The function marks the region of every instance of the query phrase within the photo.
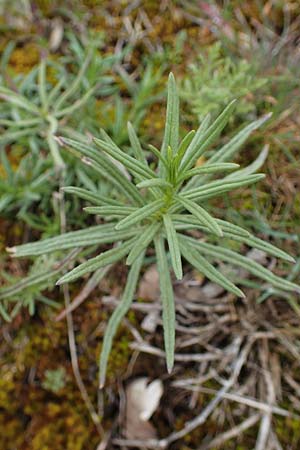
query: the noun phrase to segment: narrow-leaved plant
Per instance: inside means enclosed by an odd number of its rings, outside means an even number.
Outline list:
[[[77,117],[79,111],[100,91],[100,83],[95,83],[91,86],[85,86],[83,91],[81,86],[85,80],[85,76],[93,56],[92,49],[87,55],[81,66],[80,70],[75,78],[71,78],[67,73],[64,66],[42,59],[38,67],[33,69],[22,81],[17,91],[0,84],[0,99],[3,100],[1,112],[0,125],[4,130],[0,137],[0,144],[5,144],[24,139],[28,139],[31,148],[39,148],[39,138],[45,140],[56,168],[63,168],[65,164],[60,153],[58,144],[54,138],[56,134],[67,130],[66,123],[70,117]],[[54,87],[47,80],[47,70],[50,66],[58,71],[59,79]],[[103,92],[108,93],[113,92],[113,88],[110,86],[112,79],[101,74],[100,78]]]
[[[134,297],[144,258],[148,248],[154,245],[160,282],[165,349],[168,372],[172,370],[174,359],[175,335],[175,316],[174,295],[172,285],[171,268],[179,281],[183,277],[182,259],[186,261],[209,279],[238,297],[244,297],[243,292],[218,270],[213,263],[223,261],[245,269],[278,289],[299,292],[300,287],[290,281],[280,278],[256,262],[222,245],[224,237],[264,251],[279,258],[292,262],[293,258],[283,251],[268,243],[251,235],[247,230],[223,220],[214,217],[206,210],[206,200],[244,186],[248,186],[262,179],[265,175],[253,173],[261,166],[265,156],[265,152],[249,166],[225,176],[226,172],[236,170],[239,165],[227,162],[235,155],[250,133],[264,123],[266,116],[248,125],[240,131],[227,143],[219,149],[209,153],[204,164],[196,167],[196,162],[202,157],[224,128],[234,107],[234,102],[230,103],[212,124],[207,116],[196,131],[191,131],[179,142],[179,102],[174,76],[170,74],[168,82],[168,96],[165,130],[161,150],[150,145],[150,150],[158,160],[157,167],[150,166],[132,125],[128,123],[128,130],[133,156],[128,155],[117,146],[103,130],[100,139],[80,141],[62,137],[58,138],[59,143],[77,154],[103,178],[111,184],[119,194],[117,198],[104,196],[82,188],[71,186],[63,188],[65,192],[77,195],[93,204],[85,210],[101,217],[105,223],[49,239],[9,249],[16,257],[45,254],[54,251],[112,243],[116,245],[79,265],[58,280],[58,285],[76,280],[86,274],[125,258],[130,267],[126,284],[121,300],[109,320],[104,338],[100,361],[100,386],[104,386],[106,369],[113,338],[120,322],[129,309]],[[201,240],[188,234],[190,230],[198,230],[201,234]],[[222,174],[221,180],[211,179],[217,174]]]

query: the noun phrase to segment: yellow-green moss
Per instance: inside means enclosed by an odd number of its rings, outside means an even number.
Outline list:
[[[36,44],[32,43],[27,43],[21,48],[16,48],[12,53],[9,62],[9,66],[17,73],[27,73],[38,63],[40,59],[40,55],[39,50]]]

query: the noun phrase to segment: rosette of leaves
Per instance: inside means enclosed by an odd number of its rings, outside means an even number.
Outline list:
[[[262,250],[287,261],[293,261],[292,257],[269,243],[255,237],[243,228],[212,216],[205,207],[207,200],[241,187],[250,185],[262,179],[265,175],[252,173],[263,163],[261,156],[249,166],[226,176],[226,172],[237,169],[238,165],[226,162],[236,154],[251,132],[264,123],[265,117],[248,125],[240,131],[226,144],[212,153],[201,167],[195,167],[197,161],[210,147],[224,128],[234,108],[234,102],[230,103],[212,124],[207,116],[196,131],[191,131],[179,142],[179,103],[174,76],[170,74],[168,84],[168,94],[165,133],[161,149],[149,146],[158,161],[156,168],[149,165],[134,129],[128,123],[128,131],[134,157],[124,152],[102,131],[102,138],[85,143],[66,138],[59,138],[60,144],[66,146],[78,155],[119,192],[118,198],[106,197],[88,190],[72,186],[63,188],[65,192],[74,194],[95,205],[84,208],[90,213],[100,216],[105,223],[35,243],[30,243],[9,249],[16,256],[40,255],[54,251],[112,243],[116,245],[79,265],[61,277],[56,284],[68,283],[100,268],[126,258],[126,264],[130,267],[126,284],[121,300],[108,322],[100,360],[100,386],[104,385],[106,368],[113,338],[120,322],[132,303],[146,251],[154,246],[160,280],[163,323],[167,367],[170,372],[174,362],[175,332],[175,309],[171,273],[172,269],[177,279],[181,279],[183,274],[182,261],[185,260],[209,279],[238,297],[244,297],[243,292],[218,270],[214,263],[224,261],[238,267],[246,268],[253,275],[282,290],[299,291],[299,287],[290,281],[280,278],[254,261],[223,245],[224,237]],[[190,235],[189,230],[199,230],[202,236],[200,240]],[[221,173],[222,179],[213,178]]]
[[[65,166],[58,144],[54,138],[57,133],[68,133],[68,126],[75,119],[76,128],[86,122],[87,117],[84,109],[96,95],[106,95],[116,91],[112,84],[112,78],[99,71],[97,76],[87,78],[87,74],[92,58],[97,58],[93,46],[82,61],[78,74],[74,77],[63,64],[49,60],[42,59],[38,67],[34,67],[26,77],[22,78],[21,82],[13,79],[14,89],[4,85],[0,86],[0,99],[5,101],[1,103],[0,116],[0,125],[2,129],[0,144],[8,144],[12,142],[25,143],[35,153],[46,142],[56,168],[61,169]],[[103,64],[103,71],[111,68],[115,59],[107,57],[109,64]]]

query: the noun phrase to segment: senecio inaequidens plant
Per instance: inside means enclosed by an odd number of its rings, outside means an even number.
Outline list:
[[[99,215],[105,223],[35,243],[30,243],[9,249],[15,256],[39,255],[54,251],[114,242],[118,244],[81,264],[58,279],[58,285],[72,281],[86,274],[126,257],[126,264],[130,266],[127,281],[121,300],[109,320],[104,338],[100,361],[100,386],[104,386],[106,369],[113,338],[120,322],[129,309],[132,302],[147,249],[154,243],[155,252],[160,280],[162,311],[167,368],[171,371],[174,361],[175,333],[175,308],[170,269],[172,268],[177,279],[182,279],[182,257],[209,279],[239,297],[244,297],[244,293],[216,268],[211,262],[223,261],[245,269],[279,289],[300,292],[300,287],[290,281],[280,278],[253,260],[221,245],[224,237],[265,251],[274,256],[293,262],[293,258],[283,251],[264,241],[253,236],[246,230],[229,222],[212,217],[203,206],[203,201],[243,186],[250,185],[262,179],[264,174],[253,174],[261,165],[265,155],[261,156],[249,166],[223,177],[224,173],[239,168],[237,164],[225,162],[234,156],[251,132],[265,122],[266,116],[246,126],[225,145],[212,153],[200,167],[195,167],[197,160],[203,155],[224,128],[234,107],[234,102],[230,103],[213,123],[206,117],[196,132],[191,130],[179,143],[179,102],[174,75],[170,74],[168,82],[168,94],[165,131],[161,150],[149,145],[158,162],[156,171],[150,167],[134,129],[128,123],[128,130],[133,156],[123,152],[103,130],[100,139],[94,138],[92,143],[59,137],[59,143],[71,149],[114,187],[119,196],[104,197],[88,190],[72,186],[63,188],[65,192],[74,194],[95,204],[84,209],[90,213]],[[203,240],[188,235],[189,230],[199,230],[203,233]],[[210,180],[217,172],[222,174],[222,180]],[[204,237],[213,237],[211,244]],[[169,256],[165,245],[167,241]],[[131,174],[130,180],[127,172]]]

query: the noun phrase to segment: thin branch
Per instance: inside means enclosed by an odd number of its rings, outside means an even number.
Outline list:
[[[206,450],[222,446],[225,442],[233,438],[237,437],[242,433],[257,423],[261,417],[261,414],[257,413],[250,417],[245,420],[238,425],[227,431],[219,435],[208,443],[201,446],[198,450]]]

